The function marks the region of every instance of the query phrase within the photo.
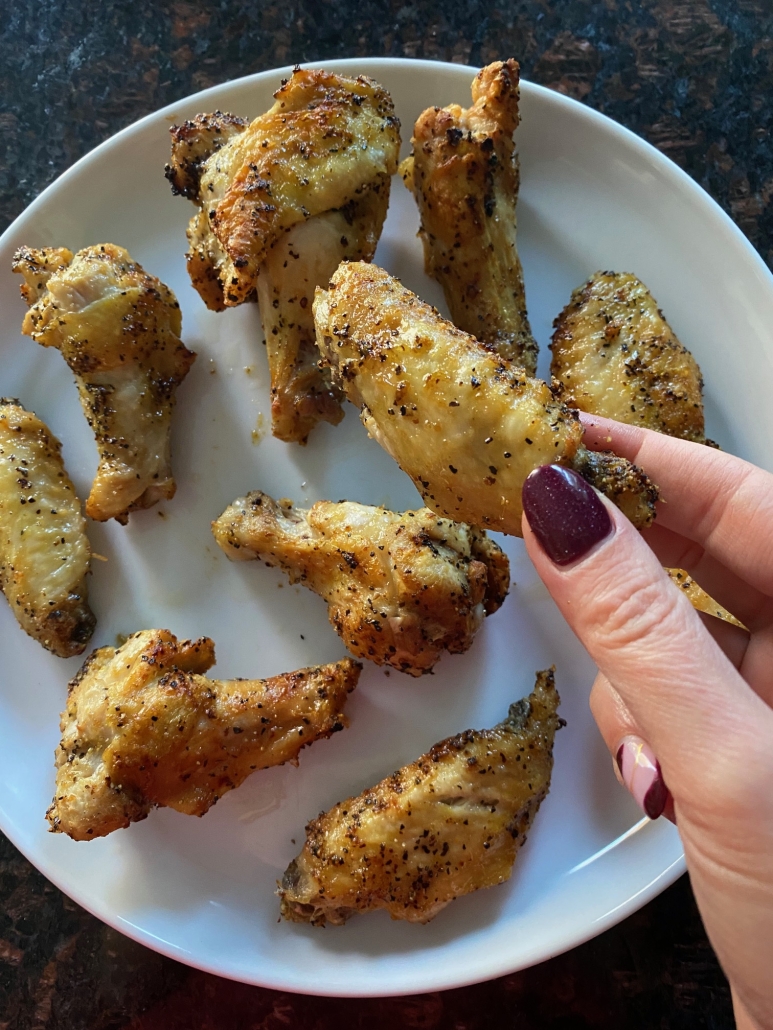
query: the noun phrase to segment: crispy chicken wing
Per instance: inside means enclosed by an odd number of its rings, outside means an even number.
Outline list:
[[[516,246],[516,207],[519,188],[519,168],[513,135],[519,123],[519,65],[514,59],[488,65],[472,80],[472,106],[465,110],[458,105],[424,110],[414,125],[413,152],[400,166],[402,177],[415,196],[420,213],[426,272],[441,283],[454,323],[533,375],[536,371],[537,347],[528,322],[522,269]]]
[[[703,380],[695,357],[679,342],[647,287],[630,273],[598,272],[576,291],[554,324],[552,374],[562,387],[562,399],[571,407],[694,442],[715,445],[704,436]],[[672,581],[682,588],[696,609],[743,628],[739,620],[705,592],[684,569],[668,568]]]
[[[90,568],[91,553],[79,500],[62,460],[60,443],[36,415],[24,409],[16,400],[0,398],[0,586],[22,628],[46,648],[62,658],[82,653],[95,627],[95,618],[88,604],[86,578]]]
[[[317,290],[314,309],[318,346],[351,400],[361,408],[361,419],[370,433],[412,478],[429,508],[445,516],[521,536],[521,487],[527,475],[537,466],[554,462],[569,464],[609,495],[639,527],[652,521],[657,491],[638,468],[615,456],[591,453],[582,446],[582,427],[575,413],[556,400],[548,386],[488,349],[448,321],[377,266],[349,262],[338,267],[327,291]]]
[[[74,255],[65,248],[36,250],[23,247],[15,255],[13,268],[26,279],[21,291],[30,307],[21,330],[44,346],[58,347],[76,379],[84,413],[94,432],[99,453],[99,465],[86,506],[86,513],[98,522],[114,518],[125,525],[131,512],[173,497],[176,488],[172,474],[169,441],[175,390],[185,377],[195,357],[180,341],[181,313],[173,292],[131,259],[127,251],[110,243],[86,248]]]
[[[693,356],[679,341],[666,321],[653,296],[639,279],[628,273],[598,272],[575,291],[569,303],[557,318],[552,343],[552,374],[563,386],[562,399],[571,407],[696,442],[705,442],[701,372]]]
[[[486,614],[498,610],[509,589],[509,563],[505,554],[483,531],[438,517],[426,509],[401,513],[351,502],[316,502],[309,511],[294,508],[290,501],[277,502],[259,491],[235,501],[212,526],[219,547],[233,560],[263,559],[270,565],[279,565],[294,582],[302,582],[328,602],[330,622],[353,654],[416,676],[431,671],[444,650],[458,654],[468,649]]]
[[[436,744],[429,752],[355,798],[342,802],[307,825],[307,840],[300,854],[289,866],[280,885],[281,913],[286,919],[318,925],[342,923],[353,914],[385,908],[392,918],[426,923],[455,898],[509,879],[517,853],[550,786],[554,736],[562,721],[556,713],[559,700],[552,671],[540,672],[532,695],[512,705],[506,720],[490,730],[470,730]]]
[[[68,705],[61,718],[62,740],[57,751],[56,794],[47,815],[51,828],[78,840],[91,840],[145,818],[152,808],[167,806],[186,814],[202,816],[226,792],[240,785],[252,771],[296,760],[301,748],[344,728],[343,706],[357,683],[361,666],[351,659],[260,680],[213,680],[202,675],[216,661],[212,640],[179,641],[167,630],[148,630],[133,634],[120,648],[104,647],[93,652],[69,687]]]
[[[343,417],[339,394],[317,367],[311,306],[315,286],[325,283],[342,259],[371,260],[387,210],[391,175],[396,170],[400,144],[399,124],[388,92],[367,77],[350,78],[317,70],[297,69],[276,93],[273,107],[250,124],[217,111],[172,128],[172,158],[166,172],[174,190],[194,201],[201,210],[190,222],[188,264],[191,279],[208,307],[218,310],[250,300],[257,289],[271,373],[273,433],[283,440],[304,442],[318,420],[336,423]]]

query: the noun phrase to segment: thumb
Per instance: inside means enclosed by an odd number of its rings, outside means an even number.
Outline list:
[[[761,745],[760,723],[773,723],[773,714],[746,684],[706,630],[687,598],[672,584],[652,551],[618,509],[598,494],[573,470],[554,465],[538,468],[527,478],[523,490],[523,534],[529,556],[571,628],[583,643],[656,757],[678,810],[685,805],[695,817],[715,820],[723,798],[738,817],[737,806],[747,784],[759,780],[747,763],[759,760],[758,775],[768,775],[769,761]],[[747,798],[752,808],[759,798]],[[737,756],[744,755],[743,770]]]

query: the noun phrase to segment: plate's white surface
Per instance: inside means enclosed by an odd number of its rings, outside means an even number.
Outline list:
[[[434,676],[416,680],[368,666],[349,705],[350,729],[301,753],[301,765],[257,773],[200,821],[165,810],[105,839],[82,844],[48,833],[44,813],[54,790],[53,754],[66,683],[81,662],[55,659],[22,633],[5,604],[0,603],[0,827],[40,870],[74,899],[121,931],[184,962],[248,982],[307,993],[374,995],[440,989],[495,976],[555,955],[621,919],[668,885],[684,867],[678,835],[667,822],[648,823],[618,784],[586,704],[594,669],[533,573],[519,540],[506,540],[515,585],[503,609],[485,624],[468,655],[443,658]],[[175,290],[183,308],[183,339],[199,356],[179,394],[172,448],[178,491],[173,501],[131,517],[129,526],[90,524],[93,549],[110,560],[93,562],[92,601],[99,620],[92,646],[114,642],[116,634],[162,625],[180,636],[211,635],[219,657],[214,676],[263,676],[343,656],[321,600],[258,563],[231,565],[212,542],[208,523],[236,496],[256,487],[300,502],[343,497],[404,508],[420,502],[410,482],[366,434],[351,406],[340,427],[319,426],[305,450],[270,438],[267,375],[257,306],[209,313],[186,279],[184,230],[193,205],[172,195],[163,176],[170,123],[216,107],[252,117],[267,107],[283,73],[277,70],[214,88],[148,117],[102,145],[57,180],[11,227],[0,242],[0,395],[17,396],[40,415],[63,441],[66,463],[82,497],[88,493],[97,455],[68,371],[58,352],[43,350],[18,332],[24,309],[9,262],[16,246],[119,244]],[[540,371],[547,372],[550,324],[574,288],[598,267],[635,271],[649,285],[681,338],[697,357],[705,374],[709,431],[724,447],[768,467],[773,421],[768,395],[773,373],[773,280],[748,243],[708,197],[661,154],[603,117],[544,89],[524,83],[519,143],[522,167],[519,238],[533,328],[542,348]],[[304,840],[304,824],[320,810],[369,785],[452,732],[496,723],[512,700],[531,690],[535,670],[555,663],[567,726],[557,739],[553,787],[508,884],[455,902],[427,927],[393,923],[381,912],[326,931],[279,922],[275,882]],[[330,62],[325,67],[371,74],[391,90],[407,141],[416,115],[428,104],[469,103],[470,69],[444,64],[377,59]],[[377,261],[442,309],[442,291],[423,274],[414,203],[397,177]]]

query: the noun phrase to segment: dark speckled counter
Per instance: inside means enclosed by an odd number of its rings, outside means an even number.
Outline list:
[[[357,55],[393,55],[479,64],[511,55],[520,59],[523,76],[579,99],[641,134],[679,164],[721,204],[773,268],[773,0],[549,0],[412,2],[361,0],[290,0],[283,4],[241,0],[159,2],[155,0],[39,0],[34,4],[0,2],[0,228],[4,228],[48,183],[96,144],[148,112],[221,81],[284,64]],[[418,1030],[582,1030],[587,1027],[641,1030],[733,1027],[729,991],[704,933],[686,877],[624,923],[576,950],[528,971],[474,987],[418,997],[373,1001],[305,998],[229,983],[163,959],[100,924],[44,880],[7,841],[0,840],[0,1030],[341,1030],[411,1028]]]

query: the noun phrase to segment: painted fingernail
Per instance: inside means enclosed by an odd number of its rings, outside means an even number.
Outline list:
[[[548,557],[557,565],[567,565],[583,557],[597,544],[611,533],[613,525],[605,507],[589,484],[574,470],[557,465],[537,467],[525,480],[522,490],[522,503],[530,527]]]
[[[662,814],[668,800],[669,794],[659,763],[650,747],[638,737],[628,735],[621,743],[616,754],[616,761],[624,783],[636,801],[650,819],[656,819]]]

